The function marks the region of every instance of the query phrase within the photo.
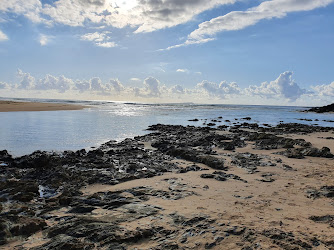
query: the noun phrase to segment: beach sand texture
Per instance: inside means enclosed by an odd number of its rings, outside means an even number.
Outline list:
[[[26,102],[6,101],[0,101],[0,112],[8,112],[29,111],[48,111],[69,110],[79,110],[84,108],[84,106],[78,105],[67,104],[59,103],[50,103],[30,102]]]

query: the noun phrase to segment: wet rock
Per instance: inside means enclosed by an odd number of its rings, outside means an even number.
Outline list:
[[[9,163],[11,163],[13,160],[12,156],[9,154],[7,150],[1,150],[0,153],[0,162]]]
[[[207,179],[208,178],[213,178],[216,176],[212,174],[201,174],[200,177],[203,178]]]
[[[311,216],[309,219],[313,220],[314,222],[327,223],[332,227],[334,227],[334,215],[326,215],[324,216]]]
[[[65,235],[59,235],[55,237],[51,240],[51,241],[40,246],[33,248],[36,250],[55,249],[60,249],[79,250],[83,249],[87,250],[94,249],[95,247],[94,243],[83,241],[77,238]]]
[[[224,230],[226,232],[233,235],[240,235],[244,233],[246,229],[245,227],[233,226],[231,227],[230,227]]]
[[[261,160],[262,160],[258,155],[247,153],[238,153],[234,155],[233,154],[231,163],[235,165],[248,171],[248,173],[252,174],[256,172],[257,171],[257,167],[261,165]]]
[[[10,230],[11,234],[14,236],[29,236],[36,232],[41,230],[47,227],[47,225],[44,220],[36,218],[32,218],[20,216],[15,220],[15,224]]]
[[[74,207],[67,212],[70,213],[88,213],[92,212],[95,208],[96,209],[95,207],[87,206],[83,206],[79,205],[79,206]]]
[[[213,123],[207,123],[207,126],[215,126],[217,124]]]
[[[294,158],[301,159],[305,157],[305,156],[318,157],[330,158],[334,158],[334,155],[331,153],[329,148],[325,147],[321,148],[323,149],[312,148],[301,148],[289,149],[285,151],[278,153],[279,154],[283,155],[289,158]]]
[[[306,190],[307,195],[309,198],[313,198],[313,199],[322,197],[333,198],[334,196],[334,186],[323,186],[319,189],[310,189]]]

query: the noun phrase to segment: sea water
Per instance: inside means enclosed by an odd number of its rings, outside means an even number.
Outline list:
[[[301,112],[305,107],[238,105],[199,105],[188,103],[184,104],[154,104],[124,103],[89,101],[82,102],[76,101],[64,101],[68,103],[87,105],[89,107],[82,110],[70,111],[13,112],[4,112],[0,113],[1,128],[0,133],[0,150],[7,149],[13,156],[19,156],[31,153],[36,150],[55,151],[86,149],[96,147],[110,140],[120,141],[124,139],[146,134],[148,126],[159,123],[163,124],[184,125],[204,126],[212,119],[223,117],[217,125],[229,125],[243,122],[275,125],[281,122],[290,123],[296,122],[306,124],[334,127],[334,123],[328,120],[334,120],[334,114],[328,114],[305,113]],[[59,100],[34,100],[39,101],[57,102]],[[187,121],[197,118],[198,122]],[[242,120],[246,117],[251,117],[251,120]],[[313,121],[299,120],[306,119]]]

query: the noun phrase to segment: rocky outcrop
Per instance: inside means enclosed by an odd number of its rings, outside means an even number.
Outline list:
[[[311,108],[307,110],[304,111],[307,112],[314,112],[319,113],[334,112],[334,103],[327,105],[326,106],[318,107]]]

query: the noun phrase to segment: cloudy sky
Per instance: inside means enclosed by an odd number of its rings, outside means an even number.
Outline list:
[[[334,28],[334,0],[66,0],[0,0],[0,97],[31,97],[156,102],[234,103],[249,104],[317,105],[334,102]]]

